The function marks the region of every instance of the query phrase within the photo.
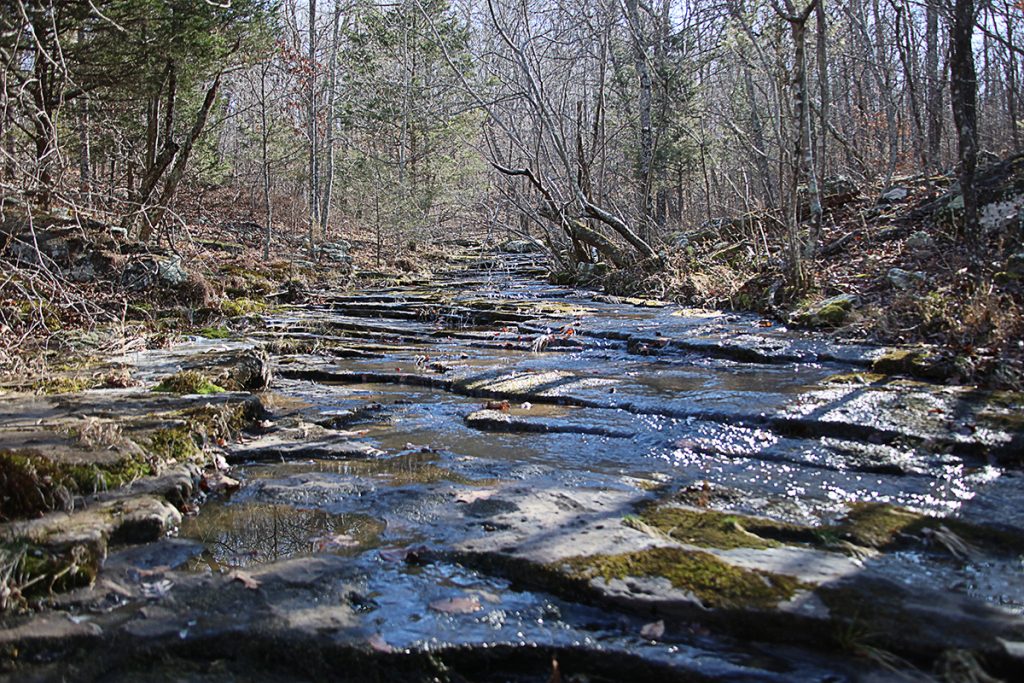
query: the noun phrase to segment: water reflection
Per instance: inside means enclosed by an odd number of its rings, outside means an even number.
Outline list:
[[[180,529],[180,536],[201,541],[206,547],[199,564],[205,564],[217,569],[267,563],[298,555],[320,552],[355,554],[372,546],[385,527],[385,522],[363,515],[355,514],[333,515],[321,510],[305,510],[283,505],[241,503],[205,506],[202,514],[185,520]]]

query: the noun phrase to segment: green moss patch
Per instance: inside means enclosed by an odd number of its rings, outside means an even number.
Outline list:
[[[198,454],[200,450],[193,437],[192,429],[187,426],[174,427],[159,429],[153,432],[144,442],[147,449],[152,455],[164,461],[182,462]]]
[[[951,368],[942,358],[924,349],[893,348],[888,350],[872,361],[871,372],[884,375],[905,375],[927,379],[943,379],[951,375]]]
[[[706,607],[749,607],[769,609],[791,598],[802,585],[794,578],[765,572],[751,571],[733,566],[708,553],[671,548],[653,548],[646,550],[616,555],[602,555],[571,558],[548,568],[555,570],[567,566],[570,576],[575,579],[588,581],[594,578],[602,578],[607,581],[629,577],[665,577],[676,588],[693,593]]]
[[[36,544],[19,541],[0,544],[0,580],[4,581],[5,604],[0,604],[0,610],[24,606],[27,599],[88,585],[94,581],[103,559],[102,549],[84,544],[74,544],[62,548],[44,547]]]
[[[992,552],[999,554],[1024,552],[1024,535],[1019,532],[975,525],[955,518],[939,518],[925,515],[887,504],[867,503],[856,503],[851,505],[846,516],[833,526],[820,528],[825,532],[867,547],[882,548],[921,537],[927,529],[938,530],[944,527],[968,544],[983,547]]]
[[[50,395],[55,394],[74,393],[84,391],[95,387],[98,383],[92,378],[88,377],[66,376],[58,376],[39,380],[33,383],[32,388],[35,393]]]
[[[868,372],[856,372],[833,375],[824,380],[824,384],[837,385],[870,385],[882,382],[886,379],[886,375],[878,373]]]
[[[236,299],[231,299],[224,301],[220,304],[220,309],[222,314],[228,317],[235,317],[244,316],[261,313],[267,309],[266,303],[243,297]]]
[[[227,327],[219,326],[221,327],[205,327],[197,331],[197,335],[210,339],[225,339],[230,337],[232,333]]]
[[[707,510],[700,511],[668,506],[650,506],[641,511],[640,519],[674,540],[687,544],[720,549],[747,548],[766,548],[779,546],[779,542],[759,535],[763,533],[772,534],[785,530],[788,525],[768,520]]]
[[[153,473],[153,468],[144,458],[129,456],[111,463],[63,463],[32,452],[7,452],[0,453],[0,521],[37,516],[43,513],[66,508],[71,504],[75,495],[88,495],[98,491],[114,489]]]
[[[153,388],[153,391],[180,394],[199,394],[203,395],[223,393],[225,389],[209,381],[203,374],[193,370],[186,370],[166,378]]]

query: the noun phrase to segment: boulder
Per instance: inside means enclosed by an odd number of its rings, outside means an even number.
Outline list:
[[[791,315],[790,320],[791,324],[816,327],[838,327],[846,323],[859,299],[853,294],[842,294],[812,304],[808,304]]]
[[[823,202],[830,207],[840,206],[851,201],[861,194],[860,188],[855,181],[846,176],[839,175],[827,178],[822,182],[821,191]]]
[[[903,201],[908,197],[909,193],[908,188],[898,186],[889,189],[880,196],[880,202],[887,204],[897,203]]]
[[[909,271],[894,267],[888,271],[887,278],[889,282],[895,289],[904,290],[909,289],[919,284],[927,282],[927,277],[925,273],[920,271]]]
[[[911,234],[906,240],[905,245],[913,254],[918,256],[925,255],[931,252],[935,249],[935,241],[927,232],[919,230]]]
[[[326,261],[336,263],[352,264],[352,256],[349,254],[350,244],[344,241],[338,241],[336,242],[327,242],[321,245],[318,249],[318,254],[321,261]]]
[[[188,273],[181,264],[181,257],[175,256],[165,260],[158,260],[156,264],[158,277],[160,284],[171,287],[177,287],[185,283],[188,279]]]
[[[187,282],[189,278],[189,272],[183,267],[181,257],[177,256],[165,257],[146,256],[136,259],[127,264],[122,272],[121,279],[122,285],[130,291],[139,292],[150,289],[158,285],[173,288],[179,287]]]
[[[536,253],[542,251],[542,247],[536,241],[523,239],[521,240],[510,240],[502,244],[499,248],[502,253],[517,254]]]
[[[94,282],[97,278],[97,272],[90,258],[87,256],[78,259],[72,266],[68,273],[68,278],[74,282],[83,283]]]

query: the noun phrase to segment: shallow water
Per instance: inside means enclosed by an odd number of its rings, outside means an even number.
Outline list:
[[[994,486],[1004,471],[979,460],[873,434],[804,435],[777,417],[819,394],[824,379],[868,366],[871,349],[833,345],[752,317],[617,304],[528,280],[515,270],[469,270],[421,285],[365,291],[358,297],[335,297],[323,306],[299,307],[267,320],[273,334],[327,334],[348,348],[372,352],[373,358],[343,358],[331,351],[277,359],[276,393],[295,399],[385,453],[377,459],[351,461],[309,460],[245,465],[232,473],[245,484],[233,497],[207,502],[199,516],[184,523],[180,535],[203,542],[205,549],[194,568],[241,566],[319,552],[345,554],[363,574],[358,609],[391,647],[428,649],[451,645],[548,644],[627,652],[723,680],[846,680],[846,663],[822,663],[807,652],[779,648],[775,653],[706,632],[698,625],[670,633],[661,643],[640,637],[643,619],[560,600],[442,560],[421,565],[395,560],[410,545],[436,549],[490,531],[488,519],[502,510],[496,501],[489,509],[486,492],[511,483],[532,489],[568,488],[643,492],[654,487],[712,486],[737,491],[730,509],[808,524],[834,519],[852,502],[888,502],[940,515],[957,514],[980,493],[988,516],[1016,506]],[[1020,598],[1007,569],[991,580],[973,580],[968,566],[941,579],[986,600],[1019,608]],[[498,431],[476,428],[466,417],[484,407],[496,386],[507,397],[511,425]],[[464,305],[487,300],[497,309],[528,314],[532,319],[479,325]],[[814,416],[843,410],[865,390],[841,389]],[[904,577],[921,566],[912,555],[891,560],[893,576]],[[430,606],[452,597],[473,608],[456,615]],[[417,387],[401,377],[413,376],[447,384]],[[321,380],[304,379],[301,372],[323,372]]]

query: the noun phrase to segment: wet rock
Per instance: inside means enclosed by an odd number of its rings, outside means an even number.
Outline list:
[[[901,438],[934,449],[947,449],[953,453],[996,458],[1013,458],[1024,436],[1006,416],[1021,402],[1019,398],[991,411],[978,401],[969,387],[939,387],[913,382],[896,382],[882,386],[842,386],[805,393],[772,420],[773,428],[791,433],[880,442]]]
[[[504,411],[492,409],[486,409],[473,412],[465,418],[466,424],[471,427],[486,431],[517,433],[561,433],[594,435],[615,438],[632,438],[636,434],[629,431],[571,421],[544,420],[527,418],[512,415]]]
[[[887,278],[890,284],[896,289],[905,290],[927,282],[927,275],[921,271],[908,271],[898,268],[893,268],[888,271]]]
[[[523,239],[519,240],[510,240],[500,245],[499,250],[504,253],[515,254],[520,254],[535,253],[543,251],[543,246],[532,240],[528,240]]]
[[[232,445],[227,452],[228,462],[309,459],[353,459],[378,457],[383,454],[380,450],[364,442],[357,442],[344,435],[332,434],[321,429],[317,432],[308,428],[300,428],[289,430],[283,430],[262,438],[243,444]]]
[[[962,649],[1005,661],[1004,641],[1020,638],[1024,633],[1024,619],[952,592],[917,586],[906,586],[865,572],[823,586],[816,592],[828,608],[831,621],[836,624],[862,624],[876,641],[899,651],[919,656],[934,657],[947,649]]]

